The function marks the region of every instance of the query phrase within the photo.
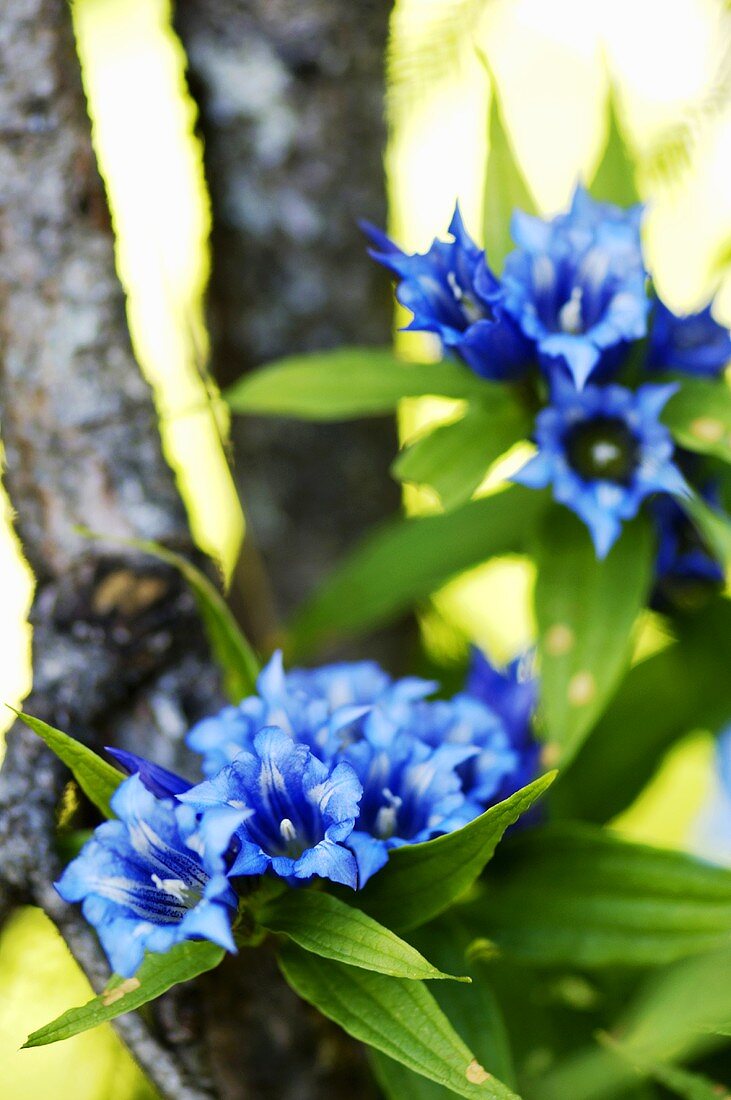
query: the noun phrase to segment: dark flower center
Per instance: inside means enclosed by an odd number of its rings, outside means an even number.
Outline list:
[[[638,441],[622,419],[610,417],[597,417],[582,422],[571,428],[565,438],[565,448],[570,465],[585,481],[606,480],[627,484],[638,463],[639,453]]]

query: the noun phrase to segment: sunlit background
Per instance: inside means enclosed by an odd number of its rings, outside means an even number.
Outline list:
[[[717,290],[718,318],[731,324],[731,187],[731,123],[728,14],[713,0],[457,0],[400,0],[394,10],[389,63],[391,138],[386,158],[392,229],[405,245],[422,248],[446,228],[457,196],[472,231],[479,229],[490,85],[478,51],[489,57],[516,152],[541,210],[552,213],[564,206],[577,179],[589,177],[603,150],[608,87],[615,89],[625,135],[637,160],[639,190],[648,204],[644,242],[661,295],[677,311],[698,308]],[[243,533],[243,521],[221,444],[227,421],[205,378],[206,337],[202,319],[209,213],[191,104],[183,91],[184,56],[169,27],[169,9],[164,0],[75,0],[74,15],[99,160],[108,188],[118,242],[118,266],[129,297],[129,320],[140,364],[155,392],[166,453],[178,476],[196,540],[230,571]],[[29,910],[17,915],[0,938],[0,1093],[9,1100],[39,1100],[53,1083],[53,1100],[141,1100],[152,1095],[108,1026],[56,1046],[16,1053],[26,1034],[90,993],[84,980],[43,915]],[[517,652],[533,635],[529,607],[532,576],[528,564],[518,560],[492,562],[447,586],[423,621],[425,643],[446,659],[472,638],[501,660]],[[695,844],[695,822],[713,787],[711,731],[697,730],[674,748],[643,795],[616,824],[633,837],[679,847]],[[26,621],[32,583],[8,524],[7,502],[0,501],[0,699],[16,705],[29,687],[29,633]],[[430,418],[450,415],[446,404],[429,401],[402,410],[402,433],[409,436]],[[643,652],[663,643],[650,622],[637,641]],[[425,347],[401,337],[404,354],[424,355]],[[427,509],[430,501],[413,494],[406,506]]]

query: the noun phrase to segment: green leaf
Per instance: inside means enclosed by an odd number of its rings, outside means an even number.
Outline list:
[[[493,555],[521,551],[527,545],[531,529],[546,503],[545,494],[512,485],[505,490],[469,503],[447,514],[395,521],[370,534],[338,568],[325,584],[300,608],[291,627],[291,646],[298,657],[333,639],[370,629],[396,618],[416,601],[427,597],[455,575],[482,562]]]
[[[109,805],[111,797],[126,776],[91,750],[78,741],[63,732],[32,716],[16,712],[20,721],[33,730],[71,771],[82,790],[93,804],[107,817],[113,816]]]
[[[459,830],[422,843],[403,846],[391,851],[387,865],[374,876],[354,900],[384,924],[399,930],[414,928],[425,923],[443,911],[472,885],[491,858],[506,829],[531,807],[552,783],[556,773],[551,773],[540,778],[496,805]]]
[[[623,206],[630,206],[640,201],[635,182],[635,169],[634,162],[622,134],[618,119],[616,103],[616,94],[610,89],[607,105],[607,136],[604,151],[589,188],[593,197],[598,200],[611,202]]]
[[[493,940],[503,952],[523,963],[543,966],[598,967],[621,966],[660,966],[694,953],[712,950],[728,942],[731,928],[731,871],[696,860],[682,853],[627,842],[592,826],[559,824],[531,831],[512,842],[490,869],[482,896],[459,909],[458,918],[468,924],[474,936]]]
[[[731,603],[719,597],[702,611],[676,619],[674,624],[680,638],[632,667],[599,722],[565,772],[561,773],[551,793],[552,810],[559,816],[599,822],[608,821],[631,804],[655,772],[664,752],[683,735],[697,727],[716,731],[728,718],[728,669],[731,665]]]
[[[438,494],[445,509],[452,509],[468,501],[485,476],[490,466],[513,445],[527,436],[530,430],[530,420],[526,411],[512,396],[492,385],[493,401],[489,404],[470,404],[464,417],[456,422],[440,426],[417,440],[405,449],[394,462],[392,472],[401,481],[431,486]]]
[[[336,962],[316,958],[290,945],[280,953],[279,960],[284,977],[299,996],[313,1005],[354,1037],[468,1100],[515,1100],[514,1095],[507,1087],[483,1070],[439,1008],[423,983],[386,976]]]
[[[415,945],[439,961],[441,966],[462,970],[466,967],[473,980],[471,984],[441,983],[432,989],[437,1002],[460,1036],[474,1052],[480,1063],[510,1087],[514,1087],[514,1071],[506,1028],[497,999],[486,977],[488,969],[483,962],[472,958],[464,959],[470,937],[451,916],[422,927],[416,934]],[[377,1080],[390,1100],[402,1100],[407,1097],[417,1100],[444,1100],[453,1094],[442,1087],[419,1077],[398,1063],[378,1052],[371,1051],[369,1055]]]
[[[670,1091],[686,1100],[731,1100],[731,1094],[726,1088],[701,1075],[667,1063],[659,1063],[646,1060],[626,1050],[623,1044],[610,1036],[601,1032],[598,1037],[600,1044],[632,1067],[641,1076],[653,1079]]]
[[[84,1006],[68,1010],[55,1021],[32,1033],[24,1045],[28,1047],[42,1046],[74,1036],[140,1007],[161,995],[173,986],[189,980],[217,966],[225,954],[224,949],[207,941],[187,941],[177,945],[164,955],[147,954],[135,978],[125,979],[114,974],[105,991]]]
[[[623,1050],[633,1058],[655,1063],[676,1062],[701,1056],[720,1042],[711,1033],[721,1021],[731,1019],[731,983],[722,979],[731,969],[731,947],[720,951],[696,956],[655,972],[640,988],[633,1001],[612,1028],[612,1035],[621,1036]],[[636,1071],[607,1051],[592,1044],[562,1061],[532,1084],[531,1100],[625,1100],[629,1088],[636,1080]]]
[[[486,384],[464,366],[450,361],[427,364],[404,363],[390,348],[355,347],[319,352],[283,359],[246,376],[224,394],[234,412],[293,417],[317,421],[342,420],[392,413],[403,398],[437,395],[458,399],[480,398]]]
[[[688,513],[703,539],[716,557],[727,567],[731,564],[731,520],[723,513],[713,508],[698,496],[694,496],[684,499],[683,508]]]
[[[488,130],[489,145],[483,204],[483,236],[485,249],[491,268],[498,272],[502,270],[505,258],[514,247],[510,232],[512,215],[516,208],[530,214],[536,214],[536,205],[516,157],[505,122],[494,76],[490,72],[492,89],[490,99]]]
[[[691,451],[713,455],[731,464],[731,388],[725,379],[710,381],[695,379],[684,379],[678,391],[670,400],[663,411],[661,418],[681,445]]]
[[[287,892],[270,901],[258,915],[259,922],[270,931],[284,934],[304,949],[319,956],[379,973],[407,979],[451,979],[469,983],[469,978],[454,978],[431,965],[417,950],[363,912],[328,894],[309,890]]]
[[[218,590],[208,577],[185,557],[155,542],[146,540],[117,538],[111,539],[80,528],[79,532],[92,539],[100,539],[131,547],[158,559],[178,570],[190,588],[207,634],[210,646],[223,674],[225,689],[232,703],[238,703],[243,698],[256,692],[256,679],[260,670],[260,664],[252,648],[241,631],[231,611]]]
[[[630,657],[633,627],[638,614],[646,601],[652,574],[653,544],[650,526],[642,516],[627,525],[605,560],[598,560],[588,532],[582,522],[566,509],[555,505],[546,519],[536,554],[537,574],[535,605],[539,634],[542,704],[549,739],[557,746],[562,764],[572,757],[606,705]]]

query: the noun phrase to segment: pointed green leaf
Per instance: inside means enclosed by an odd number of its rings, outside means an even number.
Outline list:
[[[136,549],[166,563],[179,571],[190,589],[207,633],[209,643],[222,672],[226,691],[232,703],[239,703],[245,696],[255,693],[260,664],[252,648],[240,629],[230,609],[218,590],[205,574],[182,555],[153,541],[136,539],[111,539],[80,528],[80,533],[89,538],[109,541]]]
[[[126,776],[91,750],[78,741],[59,730],[32,716],[18,712],[18,718],[38,735],[64,764],[69,768],[81,788],[93,804],[107,817],[113,816],[109,805],[111,797]]]
[[[514,839],[502,857],[491,866],[482,896],[460,908],[459,916],[475,937],[491,939],[505,953],[528,965],[584,967],[633,966],[660,966],[694,953],[712,950],[728,942],[731,925],[731,871],[698,860],[683,853],[627,842],[597,827],[563,823],[529,831]]]
[[[494,386],[489,386],[494,392],[490,404],[470,404],[463,419],[437,427],[408,446],[393,463],[392,472],[401,481],[431,486],[438,494],[445,509],[452,509],[468,501],[493,463],[511,447],[530,433],[530,419],[526,410],[510,395]]]
[[[417,927],[441,913],[473,884],[491,858],[506,829],[517,821],[549,787],[556,773],[551,773],[540,778],[496,805],[459,830],[422,843],[402,846],[391,851],[388,862],[353,900],[387,926],[400,930]]]
[[[731,969],[731,947],[720,951],[696,956],[655,972],[641,985],[632,1002],[612,1028],[612,1034],[621,1038],[623,1049],[630,1057],[653,1063],[676,1062],[700,1056],[718,1042],[711,1033],[721,1021],[731,1019],[731,983],[722,979]],[[636,1081],[637,1070],[618,1060],[614,1055],[592,1043],[569,1056],[547,1071],[531,1090],[531,1097],[537,1100],[564,1100],[578,1096],[583,1100],[625,1100],[630,1086]]]
[[[483,206],[483,231],[484,245],[488,261],[493,270],[501,272],[506,255],[514,248],[510,231],[512,215],[516,208],[530,214],[536,214],[536,205],[516,157],[505,122],[495,80],[491,73],[492,90],[490,100],[488,131],[489,148],[485,179]]]
[[[556,505],[546,517],[536,555],[538,573],[535,594],[535,606],[539,632],[542,704],[549,739],[557,746],[562,764],[572,757],[604,708],[626,667],[631,650],[633,629],[639,611],[645,605],[652,576],[653,542],[651,530],[643,515],[627,525],[606,558],[598,561],[589,533],[582,522],[566,509]]]
[[[598,1038],[601,1045],[633,1068],[640,1076],[653,1079],[667,1089],[685,1100],[731,1100],[731,1092],[725,1087],[701,1075],[667,1063],[653,1062],[626,1050],[623,1044],[607,1034],[601,1033]]]
[[[207,941],[187,941],[177,945],[164,955],[147,954],[135,978],[123,979],[116,975],[112,977],[104,992],[82,1007],[70,1009],[53,1022],[32,1033],[24,1045],[28,1047],[42,1046],[71,1037],[140,1007],[161,995],[173,986],[189,980],[217,966],[225,954],[224,949]]]
[[[368,536],[298,612],[291,627],[291,645],[297,656],[310,652],[327,641],[373,628],[395,618],[418,600],[426,598],[458,573],[479,564],[494,555],[520,551],[526,548],[533,525],[546,504],[545,494],[518,486],[512,486],[505,490],[469,503],[447,514],[394,521]]]
[[[731,464],[731,387],[723,377],[716,382],[697,379],[684,379],[678,391],[670,400],[663,411],[661,418],[681,445],[691,451],[713,455]]]
[[[366,914],[331,895],[310,890],[287,892],[270,901],[258,915],[259,922],[271,931],[284,934],[304,949],[319,956],[379,973],[407,979],[449,979],[468,982],[469,978],[454,978],[431,965],[417,950]]]
[[[610,90],[607,106],[607,137],[603,154],[590,185],[590,192],[595,199],[611,202],[623,206],[630,206],[640,201],[635,182],[635,169],[634,162],[623,136],[619,123],[616,104],[616,94]]]
[[[457,399],[479,398],[486,384],[464,366],[450,361],[426,364],[404,363],[390,348],[358,348],[343,348],[283,359],[246,376],[229,389],[225,396],[234,412],[261,415],[286,416],[315,421],[340,420],[393,413],[402,398],[436,395]]]
[[[689,498],[684,499],[682,505],[684,509],[690,516],[703,540],[718,559],[727,567],[731,565],[731,520],[728,516],[707,504],[703,499],[695,495]]]
[[[288,945],[279,955],[280,966],[285,978],[297,994],[342,1027],[348,1034],[391,1057],[407,1067],[469,1100],[515,1100],[514,1093],[482,1068],[441,1011],[431,994],[421,982],[404,980],[321,959]]]
[[[658,768],[658,762],[674,742],[695,728],[717,730],[728,718],[727,670],[731,665],[731,602],[719,597],[702,611],[676,619],[674,626],[679,639],[630,668],[604,714],[566,771],[562,772],[552,792],[552,807],[559,817],[601,822],[610,820],[632,803]]]

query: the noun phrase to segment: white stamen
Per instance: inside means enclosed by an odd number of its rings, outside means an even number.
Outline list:
[[[295,827],[290,819],[284,818],[280,823],[280,833],[283,839],[287,843],[292,843],[297,837],[297,833]]]
[[[576,286],[572,290],[570,298],[563,306],[559,312],[558,318],[560,327],[563,332],[571,334],[577,334],[581,332],[583,326],[582,311],[581,304],[582,306],[583,288]]]
[[[172,896],[181,903],[185,903],[186,883],[181,879],[163,879],[155,873],[152,873],[151,878],[156,888]]]
[[[396,828],[398,812],[402,804],[402,798],[393,794],[388,788],[383,788],[382,793],[385,805],[380,808],[376,816],[375,827],[376,835],[383,839],[389,839],[394,833]]]
[[[463,292],[457,281],[455,273],[453,271],[449,271],[447,275],[447,282],[456,300],[459,301],[463,298]]]

